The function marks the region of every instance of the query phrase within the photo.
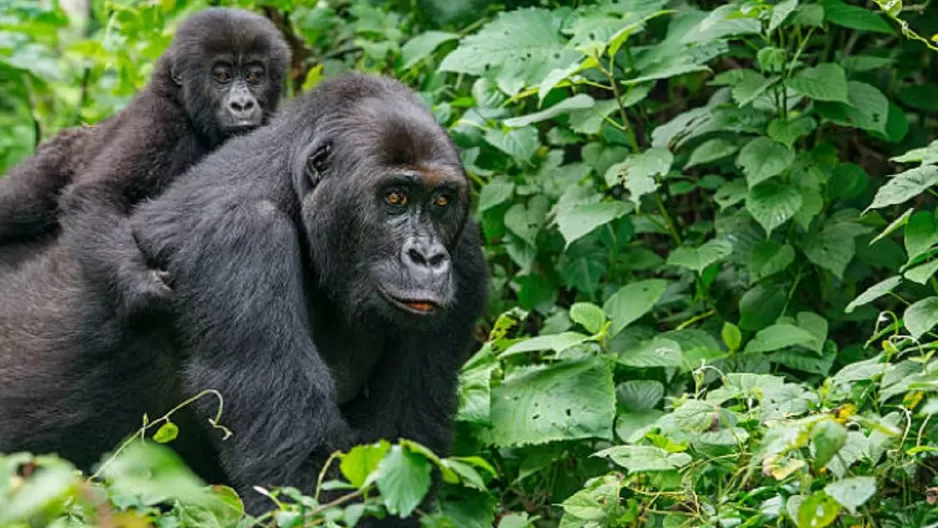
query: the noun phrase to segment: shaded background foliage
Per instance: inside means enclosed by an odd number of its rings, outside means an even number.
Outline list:
[[[284,525],[351,525],[364,513],[411,511],[425,491],[431,466],[446,476],[440,514],[424,516],[426,526],[762,526],[921,526],[938,524],[934,415],[938,373],[932,357],[938,321],[938,221],[933,187],[938,181],[938,56],[932,36],[938,32],[938,7],[931,0],[905,5],[899,2],[608,0],[585,1],[389,0],[367,2],[288,0],[110,0],[47,2],[0,0],[0,172],[27,156],[38,142],[65,127],[92,124],[120,109],[144,83],[179,19],[210,4],[260,10],[282,29],[295,53],[286,91],[292,96],[339,72],[355,68],[395,76],[416,89],[457,143],[474,186],[475,214],[482,224],[494,281],[488,316],[479,326],[480,347],[462,370],[455,458],[441,459],[412,443],[360,447],[340,458],[349,497],[367,496],[366,506],[324,505],[290,490],[276,492],[295,499],[261,521]],[[155,468],[132,449],[93,481],[117,511],[155,520],[160,526],[228,524],[240,514],[230,490],[216,492],[232,509],[209,507],[165,484],[185,469],[166,457],[162,478],[134,480],[133,468]],[[7,457],[9,509],[0,506],[0,521],[68,512],[72,521],[101,519],[103,503],[77,491],[92,484],[63,475],[60,493],[23,507],[24,486],[36,485],[33,466],[54,472],[64,462]],[[145,424],[144,435],[172,444],[171,416]],[[168,514],[151,507],[159,503],[175,505]]]

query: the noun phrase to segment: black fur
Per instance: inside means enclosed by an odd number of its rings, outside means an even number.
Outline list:
[[[152,417],[201,390],[217,389],[226,397],[222,423],[235,433],[226,440],[206,422],[215,413],[215,401],[201,400],[174,445],[207,480],[233,483],[254,512],[272,505],[250,488],[254,485],[293,485],[310,492],[323,459],[334,449],[381,439],[411,438],[442,454],[448,454],[458,372],[471,338],[473,325],[484,309],[487,275],[478,227],[469,217],[468,184],[455,149],[429,112],[403,85],[388,79],[354,75],[328,81],[300,99],[267,126],[229,142],[176,181],[162,196],[140,207],[130,220],[141,250],[173,276],[176,296],[173,319],[129,329],[102,308],[96,288],[87,291],[66,258],[47,256],[19,274],[0,276],[0,290],[21,302],[0,302],[0,450],[55,451],[86,465],[132,430],[144,411]],[[405,204],[390,193],[405,193]]]
[[[124,110],[95,126],[65,130],[39,147],[37,152],[0,181],[0,266],[15,267],[29,251],[16,251],[19,243],[48,245],[60,227],[73,232],[68,238],[75,245],[86,273],[102,276],[100,281],[117,287],[116,307],[127,314],[137,313],[146,304],[166,298],[169,290],[140,257],[125,221],[135,205],[160,193],[177,176],[230,137],[258,127],[277,109],[290,52],[283,38],[271,22],[257,14],[235,9],[206,9],[183,21],[168,51],[158,60],[150,83]]]

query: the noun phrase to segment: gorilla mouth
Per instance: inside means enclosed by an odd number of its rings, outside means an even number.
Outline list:
[[[379,287],[379,291],[386,300],[396,307],[410,313],[421,315],[431,315],[438,311],[440,307],[436,302],[426,299],[402,298],[392,295]]]

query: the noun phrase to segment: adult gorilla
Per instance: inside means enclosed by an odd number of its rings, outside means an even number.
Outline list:
[[[100,276],[101,282],[118,285],[117,308],[132,314],[149,302],[167,298],[166,286],[142,261],[124,219],[136,204],[159,194],[177,176],[232,136],[245,133],[265,123],[278,106],[285,70],[290,62],[290,52],[281,34],[267,18],[244,10],[212,8],[196,13],[181,24],[170,47],[158,61],[149,84],[125,109],[96,126],[67,129],[40,146],[35,154],[0,180],[0,263],[5,268],[15,267],[45,247],[60,226],[73,232],[68,238],[81,250],[79,254],[87,273]]]
[[[424,106],[400,83],[387,79],[354,75],[328,81],[295,102],[289,110],[249,136],[233,139],[182,177],[158,199],[141,206],[131,219],[136,239],[149,260],[172,275],[177,302],[173,325],[154,324],[144,336],[121,325],[63,269],[68,260],[46,258],[47,267],[27,266],[34,273],[4,287],[6,295],[30,299],[27,311],[0,302],[0,450],[56,451],[87,464],[130,431],[145,411],[155,417],[177,402],[204,389],[217,389],[225,396],[223,423],[235,433],[225,441],[206,421],[215,414],[215,402],[200,402],[174,445],[208,480],[226,479],[244,495],[253,512],[266,505],[252,485],[292,485],[311,490],[323,456],[350,443],[409,437],[446,454],[450,437],[457,375],[476,320],[483,312],[487,275],[477,226],[469,218],[469,187],[455,148]]]

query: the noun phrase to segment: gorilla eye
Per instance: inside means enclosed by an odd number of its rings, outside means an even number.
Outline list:
[[[230,79],[230,74],[225,70],[218,70],[214,72],[214,76],[215,80],[222,83],[227,83]]]
[[[322,178],[322,174],[328,167],[328,163],[331,152],[331,144],[328,143],[319,148],[308,157],[306,162],[307,176],[314,187]]]
[[[261,77],[261,72],[257,71],[251,71],[247,76],[247,80],[250,82],[255,83],[260,81]]]
[[[434,200],[434,204],[439,207],[445,207],[448,205],[450,200],[448,196],[442,194],[437,196]]]
[[[404,206],[407,202],[407,196],[403,192],[397,191],[392,191],[386,195],[385,200],[389,205],[398,206]]]

